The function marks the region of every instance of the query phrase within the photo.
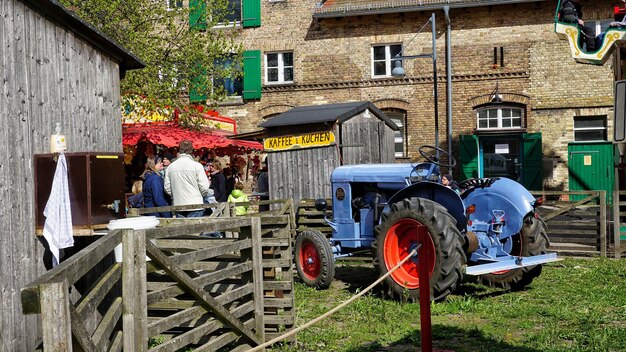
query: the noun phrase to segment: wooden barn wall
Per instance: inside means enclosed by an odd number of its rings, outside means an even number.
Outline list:
[[[341,126],[341,142],[343,154],[343,161],[345,165],[354,164],[393,163],[395,159],[394,154],[394,138],[393,130],[382,121],[370,113],[368,114],[361,114],[345,122]]]
[[[60,122],[62,131],[67,137],[68,151],[95,151],[122,152],[119,101],[119,68],[117,64],[68,31],[55,25],[17,0],[0,0],[0,83],[2,91],[0,97],[0,113],[2,117],[2,126],[0,134],[0,239],[0,329],[0,351],[20,351],[33,350],[40,334],[38,321],[32,316],[24,316],[21,312],[20,289],[45,271],[42,262],[42,247],[34,234],[34,191],[33,154],[49,152],[49,136],[53,133],[56,122]]]
[[[298,204],[301,199],[330,198],[331,194],[330,177],[331,173],[339,164],[339,160],[337,151],[337,147],[335,145],[326,147],[292,150],[268,154],[269,162],[268,167],[269,171],[270,199],[294,199],[294,204]]]

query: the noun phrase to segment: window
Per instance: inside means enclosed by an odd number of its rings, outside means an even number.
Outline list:
[[[241,4],[241,0],[228,0],[228,4],[225,16],[225,21],[227,21],[230,23],[239,23],[241,22],[242,14],[241,12],[242,8]]]
[[[269,53],[265,55],[265,80],[266,84],[274,84],[293,83],[294,68],[293,65],[293,52],[280,52],[278,53]]]
[[[399,130],[394,132],[395,156],[397,158],[407,157],[406,148],[406,112],[402,110],[394,109],[385,109],[384,112],[386,116],[390,119],[398,126]]]
[[[228,96],[241,96],[243,89],[243,83],[241,77],[237,77],[237,73],[238,69],[236,66],[233,66],[233,57],[225,57],[227,58],[217,59],[214,62],[214,66],[217,68],[221,68],[226,71],[222,77],[213,77],[213,89],[224,89]]]
[[[167,8],[167,9],[171,10],[173,9],[182,8],[183,6],[183,1],[181,0],[166,0]]]
[[[513,107],[501,107],[497,108],[491,107],[478,110],[477,115],[477,123],[478,129],[501,129],[522,128],[522,109]]]
[[[402,50],[402,44],[393,44],[389,45],[372,46],[372,77],[391,77],[391,72],[394,67],[395,62],[399,61],[400,65],[402,65],[402,60],[394,59],[395,56],[399,54]]]
[[[574,117],[574,141],[607,141],[607,115],[602,116],[580,116]]]

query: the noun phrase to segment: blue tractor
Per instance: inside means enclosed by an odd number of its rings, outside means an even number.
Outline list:
[[[441,300],[454,291],[465,275],[476,275],[482,283],[507,289],[519,289],[527,285],[542,272],[542,264],[558,260],[555,253],[546,253],[549,245],[545,224],[535,209],[541,204],[522,185],[505,177],[472,179],[461,182],[459,192],[441,184],[441,167],[453,168],[457,161],[440,148],[425,145],[418,149],[427,162],[412,164],[376,164],[340,166],[331,175],[333,219],[326,219],[332,230],[332,236],[328,238],[318,230],[304,230],[296,237],[295,260],[298,273],[305,284],[318,288],[327,288],[332,282],[335,269],[335,258],[352,255],[364,249],[371,249],[374,264],[382,277],[394,267],[420,243],[428,245],[431,255],[427,262],[433,300]],[[418,256],[414,256],[384,280],[386,292],[393,297],[418,301],[419,295]],[[317,210],[326,210],[326,202],[321,199],[316,201]],[[443,163],[444,156],[448,163]]]

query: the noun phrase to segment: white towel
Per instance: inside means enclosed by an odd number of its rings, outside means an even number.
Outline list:
[[[49,198],[43,213],[46,218],[43,231],[43,235],[48,243],[53,256],[53,266],[58,265],[59,261],[60,249],[73,246],[74,243],[72,231],[72,222],[67,171],[67,166],[65,156],[61,153],[58,158],[57,166],[56,168]]]

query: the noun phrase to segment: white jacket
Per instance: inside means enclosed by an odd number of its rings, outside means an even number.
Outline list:
[[[209,195],[210,188],[209,182],[202,165],[194,160],[189,154],[180,154],[176,160],[170,164],[166,171],[164,183],[165,192],[172,196],[174,206],[180,205],[203,204],[203,198]]]

